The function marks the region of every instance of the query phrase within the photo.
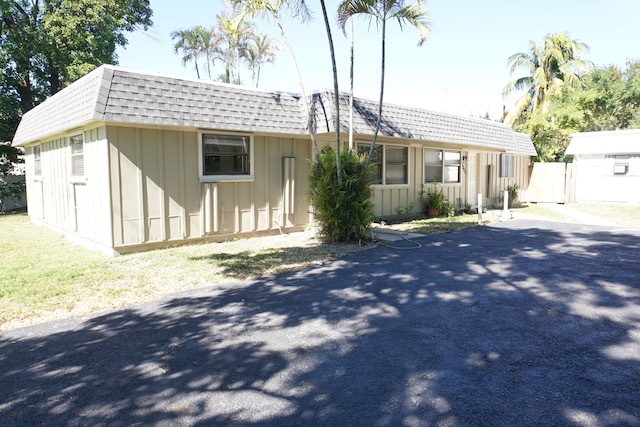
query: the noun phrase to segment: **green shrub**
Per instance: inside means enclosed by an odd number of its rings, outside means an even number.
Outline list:
[[[320,237],[325,241],[336,242],[352,241],[367,238],[369,234],[369,228],[373,218],[374,207],[371,201],[371,190],[366,171],[366,157],[343,150],[341,154],[342,174],[342,185],[338,184],[337,180],[336,153],[332,147],[327,146],[318,153],[311,164],[309,176],[310,194],[310,205],[319,229]]]
[[[452,217],[455,216],[456,211],[455,208],[451,202],[447,199],[445,199],[445,200],[442,204],[440,210],[440,216]]]

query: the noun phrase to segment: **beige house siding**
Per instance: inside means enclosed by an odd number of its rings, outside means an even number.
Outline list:
[[[108,126],[107,132],[110,143],[111,195],[113,210],[114,247],[120,247],[244,233],[260,232],[304,226],[310,222],[306,196],[308,189],[306,174],[308,160],[311,156],[310,143],[303,139],[286,138],[267,136],[253,136],[254,180],[248,181],[199,182],[199,132],[114,126]],[[285,183],[284,158],[295,159],[286,161],[289,171]],[[288,182],[289,197],[285,197],[284,190]],[[290,205],[285,211],[285,199]]]
[[[107,147],[104,127],[73,131],[63,136],[29,146],[26,154],[27,180],[27,195],[29,214],[33,221],[40,222],[82,239],[92,242],[100,246],[111,247],[111,232],[109,227],[97,227],[93,224],[108,224],[110,215],[108,182],[106,169]],[[69,136],[84,134],[84,178],[71,178],[71,153],[69,143]],[[39,145],[41,152],[41,176],[34,176],[33,148]]]
[[[27,176],[29,213],[33,220],[62,230],[70,236],[108,251],[134,251],[199,239],[220,240],[239,234],[258,234],[301,228],[311,222],[308,204],[308,161],[313,155],[301,96],[197,80],[176,78],[103,65],[23,115],[12,143],[27,148]],[[503,189],[515,183],[525,190],[528,183],[528,156],[536,154],[529,135],[515,132],[505,124],[390,104],[385,106],[379,137],[380,144],[408,146],[408,184],[374,186],[373,197],[376,216],[387,216],[410,210],[421,211],[420,195],[425,185],[424,178],[424,147],[458,150],[463,157],[459,183],[443,184],[444,193],[455,206],[475,205],[478,192],[483,194],[487,205],[496,205]],[[201,136],[202,132],[225,133],[249,136],[251,140],[251,176],[201,176]],[[333,93],[324,91],[313,94],[309,100],[316,107],[313,122],[320,143],[335,144]],[[375,102],[357,98],[354,121],[356,140],[370,141],[374,130]],[[72,162],[69,138],[79,132],[84,134],[84,177],[71,177]],[[514,153],[514,177],[499,178],[500,154],[504,152]],[[42,177],[33,175],[33,148],[41,145]],[[347,112],[347,97],[339,96],[340,111]],[[395,167],[389,176],[400,171]]]
[[[483,195],[483,205],[488,206],[500,206],[504,191],[510,186],[517,184],[519,189],[519,200],[526,200],[526,190],[529,184],[529,171],[530,157],[525,155],[513,155],[513,177],[500,177],[500,167],[501,153],[477,153],[477,192]],[[477,204],[477,199],[468,203],[474,206]]]
[[[500,177],[500,161],[502,152],[491,152],[476,150],[467,150],[432,142],[427,142],[418,146],[415,141],[380,138],[378,143],[399,146],[409,146],[409,171],[408,184],[402,185],[374,185],[372,199],[375,208],[374,215],[380,217],[396,215],[400,210],[405,211],[408,207],[414,214],[422,211],[421,198],[421,192],[432,184],[424,182],[424,149],[460,151],[462,158],[462,163],[460,173],[460,182],[439,184],[448,200],[457,208],[464,208],[468,206],[477,206],[477,197],[478,193],[482,194],[483,206],[500,206],[504,191],[511,185],[517,184],[519,188],[520,200],[526,200],[526,191],[529,181],[529,169],[530,157],[526,155],[513,155],[513,177]],[[333,144],[324,139],[325,144]],[[357,143],[370,143],[357,140]]]

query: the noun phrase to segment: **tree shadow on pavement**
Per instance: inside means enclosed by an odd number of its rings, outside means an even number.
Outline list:
[[[5,425],[334,425],[640,425],[640,241],[640,232],[553,223],[515,220],[492,226],[420,238],[421,249],[397,251],[381,247],[299,271],[248,282],[219,285],[179,294],[167,300],[86,318],[11,331],[0,338],[0,424]]]

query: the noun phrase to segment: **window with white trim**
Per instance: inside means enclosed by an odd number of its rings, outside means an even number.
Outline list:
[[[370,164],[373,170],[370,174],[369,181],[372,184],[385,185],[399,185],[408,184],[408,147],[397,146],[382,144],[376,144],[371,157]],[[358,144],[358,153],[368,155],[370,148],[370,144]]]
[[[250,175],[251,171],[250,166],[250,136],[227,135],[211,134],[202,134],[202,176],[233,176]]]
[[[37,145],[33,147],[33,158],[34,172],[34,176],[40,176],[42,175],[41,162],[41,145]]]
[[[505,178],[510,178],[514,176],[514,170],[513,166],[514,158],[512,155],[505,154],[501,154],[500,161],[500,177]]]
[[[80,134],[69,137],[69,142],[71,150],[71,177],[85,177],[84,158],[84,138],[83,134]]]
[[[430,149],[424,149],[424,183],[460,183],[461,152],[457,151],[438,150]]]

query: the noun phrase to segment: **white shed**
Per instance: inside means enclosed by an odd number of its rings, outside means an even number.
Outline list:
[[[571,140],[565,154],[574,156],[575,200],[579,202],[611,202],[640,203],[640,129],[576,133],[571,135]]]

